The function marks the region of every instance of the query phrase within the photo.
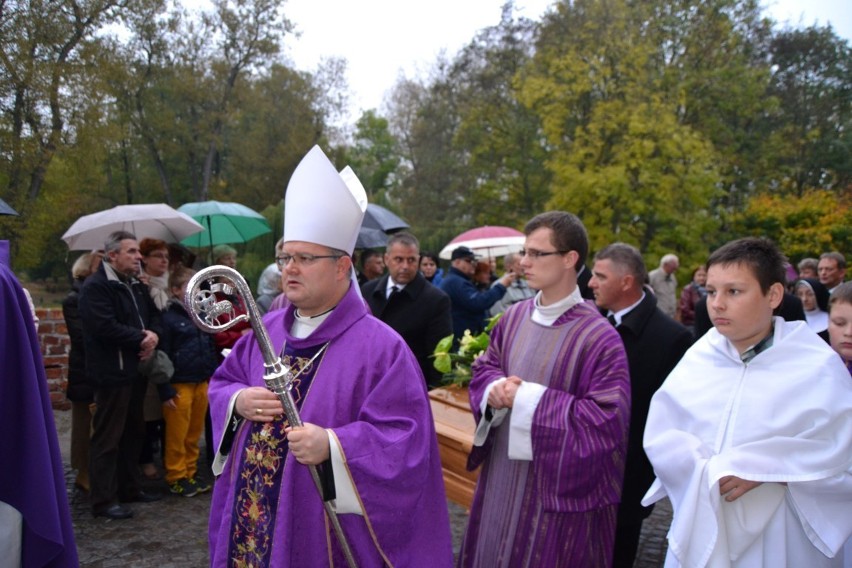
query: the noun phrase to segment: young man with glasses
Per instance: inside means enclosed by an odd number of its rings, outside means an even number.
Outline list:
[[[459,566],[519,567],[532,566],[610,566],[626,451],[630,402],[630,386],[625,351],[617,332],[590,302],[583,300],[577,286],[577,269],[583,265],[589,247],[585,228],[574,214],[555,211],[536,216],[525,227],[526,240],[521,264],[531,287],[539,290],[535,297],[511,306],[492,331],[488,351],[474,363],[469,397],[477,426],[468,468],[482,467],[475,493],[468,527],[460,555]]]
[[[478,290],[472,280],[475,271],[476,257],[472,250],[461,245],[452,251],[451,258],[451,266],[448,273],[440,283],[440,288],[450,297],[453,328],[456,343],[462,338],[467,329],[474,335],[480,333],[484,328],[489,309],[504,296],[508,286],[517,278],[514,273],[508,272],[495,282],[492,288],[484,291]]]

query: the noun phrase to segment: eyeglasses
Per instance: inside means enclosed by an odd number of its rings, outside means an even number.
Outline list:
[[[149,258],[155,258],[165,260],[167,261],[171,259],[170,258],[168,254],[162,253],[153,253],[146,256]]]
[[[289,264],[291,260],[297,265],[304,266],[309,266],[313,264],[318,260],[328,258],[338,259],[342,257],[342,255],[314,255],[302,253],[293,255],[286,254],[276,257],[276,263],[279,268],[284,268]]]
[[[553,251],[545,252],[533,250],[520,249],[519,253],[521,257],[526,256],[533,260],[536,260],[542,257],[554,255],[563,255],[570,251]]]

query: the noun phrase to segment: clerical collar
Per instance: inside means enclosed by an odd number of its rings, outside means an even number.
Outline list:
[[[334,309],[333,307],[328,310],[314,316],[301,316],[297,308],[294,312],[294,321],[290,331],[291,335],[299,339],[303,339],[308,337],[330,316]]]
[[[541,291],[537,292],[534,301],[534,310],[532,316],[533,321],[540,324],[550,326],[563,314],[576,305],[584,301],[579,290],[579,287],[575,287],[571,294],[556,302],[547,306],[541,306]]]
[[[609,310],[607,316],[612,316],[615,321],[615,327],[621,325],[623,318],[640,304],[644,300],[645,296],[644,290],[639,300],[633,304],[623,309],[616,312]]]

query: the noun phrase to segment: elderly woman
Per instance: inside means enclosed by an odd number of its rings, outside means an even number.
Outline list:
[[[236,269],[237,263],[237,251],[232,246],[222,244],[224,245],[218,245],[212,249],[212,265],[222,265]]]
[[[158,309],[162,311],[166,309],[169,299],[169,289],[168,285],[170,256],[169,247],[166,242],[158,239],[144,238],[139,243],[139,247],[142,258],[142,271],[140,275],[140,280],[147,284],[150,295]],[[143,474],[150,479],[156,479],[160,477],[159,473],[154,463],[154,455],[157,442],[163,447],[164,433],[164,422],[161,404],[156,385],[149,382],[144,402],[144,416],[146,427],[146,436],[143,444],[140,462]]]
[[[816,278],[807,278],[797,281],[795,289],[795,294],[802,302],[805,313],[807,323],[810,329],[819,335],[827,342],[829,342],[828,328],[829,320],[828,306],[829,296],[828,289]]]
[[[151,297],[159,310],[164,310],[169,300],[168,284],[170,255],[168,245],[164,240],[145,238],[139,242],[139,247],[142,257],[142,272],[139,278],[148,286]]]
[[[91,433],[92,407],[94,403],[94,387],[86,377],[84,336],[78,307],[80,290],[85,279],[96,271],[102,259],[102,251],[94,251],[82,254],[72,265],[72,289],[62,303],[63,314],[70,339],[67,397],[71,402],[72,413],[71,436],[71,467],[77,470],[75,487],[85,492],[89,492],[89,442]]]
[[[699,300],[707,296],[707,292],[705,287],[707,276],[707,272],[704,265],[699,265],[694,269],[691,282],[683,288],[679,302],[679,306],[682,324],[692,329],[695,323],[695,307]]]

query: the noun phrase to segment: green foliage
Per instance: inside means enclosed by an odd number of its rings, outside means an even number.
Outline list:
[[[454,336],[449,335],[439,341],[433,353],[434,360],[433,362],[434,368],[443,374],[443,384],[463,387],[468,385],[472,377],[471,366],[487,350],[490,339],[490,333],[503,314],[501,313],[490,318],[484,331],[475,336],[471,334],[470,330],[466,330],[459,343],[457,351],[452,351]]]
[[[820,253],[831,250],[844,251],[852,250],[852,196],[847,193],[839,196],[828,190],[808,190],[801,196],[760,194],[751,199],[743,212],[734,219],[740,234],[768,237],[776,242],[789,258],[796,260],[806,257],[818,257]]]
[[[393,175],[399,166],[400,156],[396,140],[390,132],[388,119],[378,115],[375,110],[367,110],[357,121],[355,126],[354,145],[349,154],[350,158],[349,162],[364,186],[368,196],[369,202],[387,206],[391,205],[389,193],[394,180]]]

